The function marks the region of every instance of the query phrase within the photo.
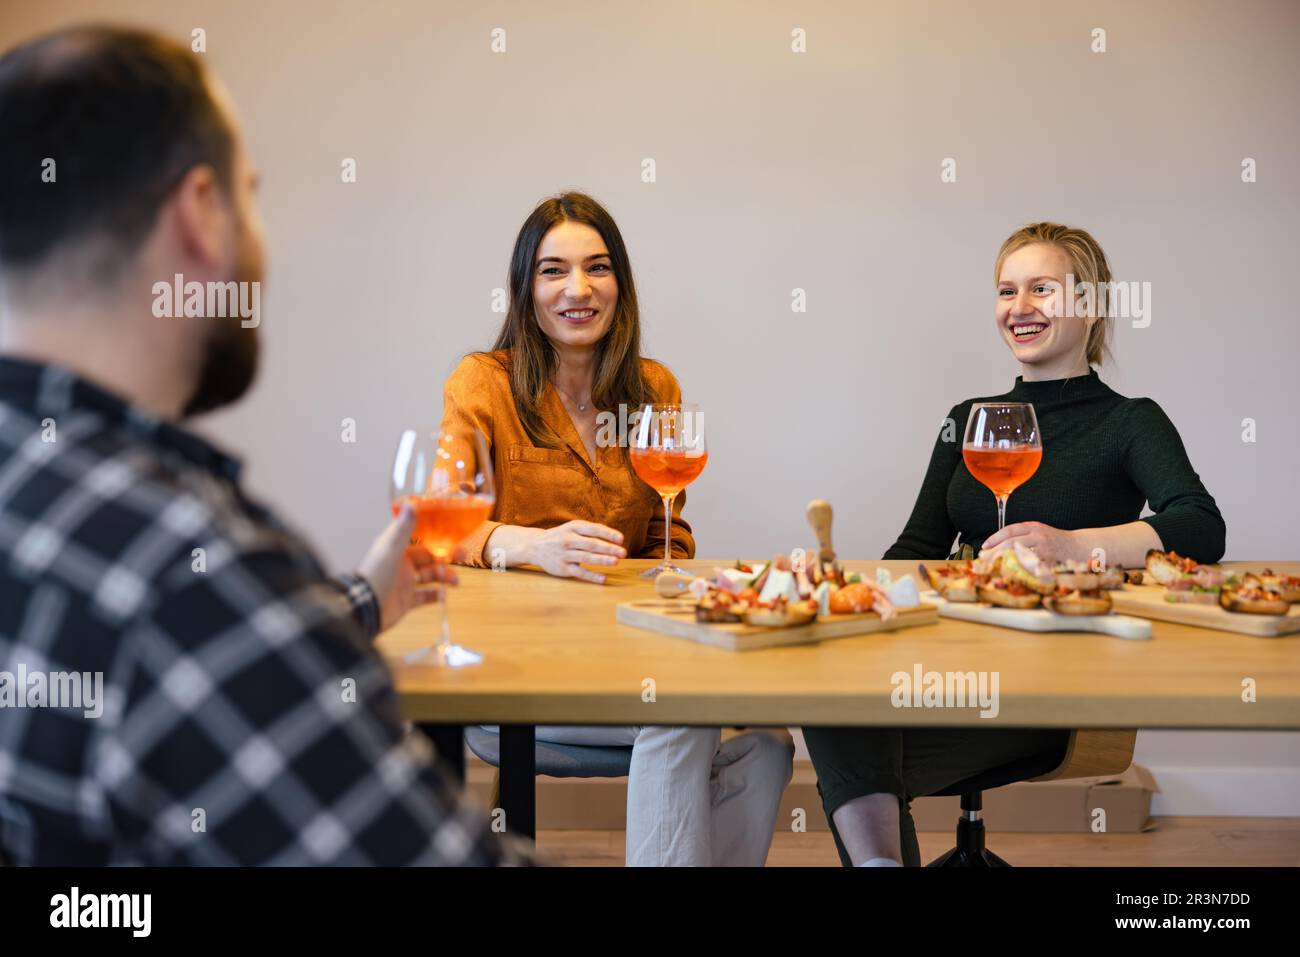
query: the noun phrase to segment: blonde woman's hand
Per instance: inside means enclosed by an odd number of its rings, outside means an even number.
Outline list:
[[[1038,522],[1029,521],[1010,524],[988,537],[980,553],[984,558],[1000,548],[1012,546],[1015,542],[1030,548],[1044,561],[1053,564],[1071,560],[1086,561],[1090,556],[1076,532],[1057,528]]]

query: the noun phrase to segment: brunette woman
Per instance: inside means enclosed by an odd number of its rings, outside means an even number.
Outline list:
[[[481,430],[491,445],[497,493],[492,520],[466,543],[467,563],[498,568],[532,564],[553,575],[601,585],[602,571],[625,557],[663,557],[665,520],[662,499],[632,470],[627,447],[600,416],[630,415],[646,403],[680,403],[682,390],[668,368],[641,355],[639,312],[631,267],[622,237],[611,215],[590,196],[571,192],[543,201],[527,218],[518,234],[510,264],[508,313],[492,352],[468,355],[446,382],[443,430]],[[719,728],[630,727],[538,727],[538,740],[584,745],[631,745],[632,755],[628,794],[626,862],[630,865],[761,865],[766,859],[781,796],[792,772],[793,744],[787,732],[754,729],[724,736]],[[695,546],[690,527],[681,516],[686,494],[678,494],[670,520],[672,557],[693,558]]]

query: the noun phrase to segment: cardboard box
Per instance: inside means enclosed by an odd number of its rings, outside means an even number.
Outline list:
[[[1120,775],[1033,782],[1022,782],[984,792],[982,798],[984,822],[990,831],[1137,833],[1155,828],[1150,817],[1151,798],[1158,788],[1149,770],[1141,766],[1132,765]],[[960,811],[960,797],[924,797],[913,802],[912,813],[918,831],[954,830]]]

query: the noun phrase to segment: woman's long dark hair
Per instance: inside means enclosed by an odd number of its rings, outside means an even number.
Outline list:
[[[592,197],[578,192],[566,192],[541,202],[526,219],[517,236],[510,262],[508,311],[493,350],[509,350],[508,370],[515,407],[525,431],[536,446],[559,448],[563,443],[541,419],[541,402],[557,361],[555,349],[539,323],[532,290],[539,249],[546,234],[557,225],[567,221],[585,224],[597,230],[607,247],[618,288],[617,305],[609,328],[597,345],[592,400],[596,409],[614,411],[623,402],[631,412],[655,400],[641,368],[639,311],[631,267],[623,239],[610,213]]]

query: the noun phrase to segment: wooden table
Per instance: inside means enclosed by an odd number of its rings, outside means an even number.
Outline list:
[[[460,762],[462,728],[469,724],[502,724],[502,801],[513,824],[531,823],[533,728],[538,724],[677,725],[820,725],[1077,728],[1300,729],[1300,635],[1268,639],[1154,621],[1151,641],[1127,641],[1103,635],[1023,632],[945,619],[936,624],[812,645],[732,652],[616,624],[616,603],[653,596],[652,583],[637,576],[654,562],[629,559],[610,572],[604,587],[547,576],[539,571],[462,569],[449,603],[454,640],[486,655],[477,667],[447,669],[405,665],[397,656],[436,640],[436,609],[423,608],[380,637],[379,648],[389,658],[407,716],[429,730],[445,757]],[[895,672],[913,674],[918,665],[923,672],[997,672],[1000,713],[990,721],[975,708],[895,708],[890,700]],[[897,575],[916,570],[911,561],[846,561],[846,568],[869,574],[882,565]],[[1225,567],[1272,568],[1279,573],[1300,574],[1300,562],[1244,562]],[[1245,680],[1254,679],[1258,700],[1242,701]],[[701,572],[729,560],[682,562]],[[511,815],[507,797],[530,805]]]

